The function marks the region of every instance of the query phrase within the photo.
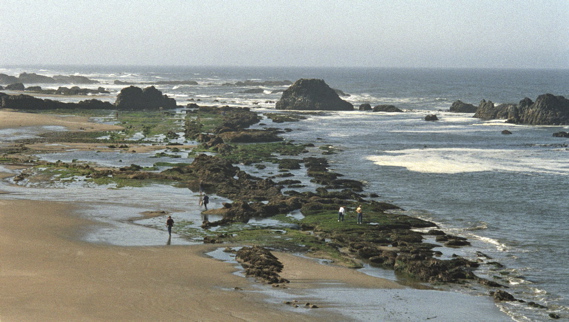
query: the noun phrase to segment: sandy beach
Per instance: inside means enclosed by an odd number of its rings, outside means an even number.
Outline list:
[[[234,274],[236,268],[229,264],[209,257],[203,254],[216,246],[190,246],[123,247],[92,244],[81,241],[82,231],[96,224],[73,214],[75,206],[65,203],[19,200],[0,200],[0,321],[64,321],[157,320],[222,321],[311,320],[318,319],[318,313],[297,314],[264,302],[255,292],[247,292],[253,282]],[[377,287],[399,287],[396,283],[371,277],[349,269],[320,265],[311,260],[281,253],[285,269],[282,275],[291,280],[291,287],[299,287],[317,279],[330,279],[345,278],[346,282]],[[72,130],[111,130],[117,127],[89,122],[86,118],[1,111],[0,116],[0,128],[22,126],[60,125]],[[339,269],[347,272],[338,274]]]

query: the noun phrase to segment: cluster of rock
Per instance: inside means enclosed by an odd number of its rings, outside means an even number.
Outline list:
[[[143,89],[135,86],[128,86],[130,87],[123,88],[117,96],[115,103],[116,108],[120,110],[142,110],[165,109],[172,109],[177,107],[175,99],[169,97],[157,89],[153,86],[147,87]]]
[[[25,110],[41,110],[64,109],[114,109],[114,105],[110,103],[95,99],[81,101],[77,103],[69,102],[69,103],[47,99],[41,99],[28,95],[21,94],[19,95],[9,95],[4,93],[0,93],[0,108],[4,109]]]
[[[287,89],[283,93],[281,98],[276,104],[276,109],[287,110],[323,110],[346,111],[351,111],[354,109],[352,104],[341,99],[335,90],[331,88],[322,79],[299,79]]]
[[[526,97],[517,104],[504,104],[496,105],[491,101],[482,100],[478,107],[459,101],[454,102],[451,107],[450,111],[468,113],[475,112],[474,117],[485,120],[500,119],[506,119],[508,123],[535,125],[565,125],[569,124],[569,100],[562,96],[556,96],[552,94],[544,94],[537,97],[535,102]]]
[[[68,103],[47,99],[41,99],[28,95],[23,94],[17,95],[9,95],[4,93],[0,93],[0,108],[20,110],[37,110],[60,109],[103,109],[112,110],[116,109],[121,110],[147,110],[172,109],[177,107],[175,99],[169,97],[158,90],[153,85],[144,89],[135,86],[131,86],[121,90],[114,104],[94,99],[81,101],[78,103]],[[89,93],[79,88],[70,88],[61,87],[57,91],[57,93],[70,95]],[[101,88],[97,93],[105,90]]]
[[[102,87],[98,87],[97,89],[81,88],[77,86],[74,86],[70,88],[66,87],[59,87],[56,89],[44,89],[40,86],[31,86],[27,87],[22,83],[13,83],[5,87],[6,90],[21,91],[26,91],[36,93],[56,95],[88,95],[107,94],[111,93]],[[0,90],[3,89],[0,85]]]
[[[364,103],[359,106],[359,110],[362,111],[384,112],[403,112],[402,110],[393,105],[377,105],[373,107],[368,103]]]
[[[0,73],[0,84],[12,84],[16,83],[33,84],[43,83],[46,84],[57,84],[55,83],[64,84],[95,84],[100,82],[90,79],[84,76],[72,75],[66,76],[62,75],[58,75],[51,77],[43,75],[32,73],[22,73],[17,77],[4,74]]]
[[[288,283],[290,282],[279,275],[283,268],[283,264],[267,249],[259,246],[254,246],[252,247],[243,247],[236,252],[236,259],[245,270],[246,276],[251,276],[267,284],[277,284]]]

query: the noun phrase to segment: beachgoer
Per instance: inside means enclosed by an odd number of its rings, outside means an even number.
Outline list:
[[[338,216],[338,222],[343,221],[344,221],[345,209],[342,205],[339,209]]]
[[[167,225],[169,235],[171,235],[172,229],[174,222],[174,220],[170,217],[172,216],[168,216],[168,218],[166,222],[166,227]]]
[[[357,224],[362,224],[363,218],[363,209],[362,211],[361,205],[359,205],[356,210],[357,216]]]
[[[207,209],[207,205],[209,202],[209,198],[206,194],[205,196],[204,194],[203,199],[202,201],[205,208],[206,211]]]

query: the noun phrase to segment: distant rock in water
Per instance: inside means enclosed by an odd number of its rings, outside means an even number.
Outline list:
[[[475,118],[479,118],[484,120],[501,119],[508,119],[510,115],[516,114],[516,104],[501,104],[497,106],[491,101],[482,100],[479,105],[474,115]]]
[[[453,103],[450,108],[450,112],[463,113],[475,113],[477,109],[476,105],[465,103],[459,100],[458,100],[454,102]]]
[[[376,105],[378,106],[374,106],[373,111],[374,112],[403,112],[402,110],[393,105]]]
[[[426,121],[437,121],[439,120],[437,116],[438,115],[432,114],[428,114],[430,115],[426,115],[424,119]]]
[[[324,110],[347,111],[351,111],[354,109],[352,104],[341,99],[334,89],[330,88],[322,79],[299,79],[284,92],[281,98],[276,104],[276,109],[289,110]]]
[[[359,110],[362,111],[371,111],[372,109],[371,105],[368,103],[364,103],[359,106]]]
[[[129,87],[123,88],[117,96],[115,103],[116,109],[125,110],[149,110],[162,108],[167,109],[177,108],[176,102],[173,98],[169,98],[167,95],[163,95],[161,91],[157,90],[153,85],[144,89],[144,90],[138,87],[130,86]]]
[[[557,96],[550,94],[543,94],[538,97],[534,103],[530,98],[525,98],[517,104],[503,104],[496,106],[490,101],[483,100],[480,104],[474,116],[485,120],[498,119],[507,119],[509,123],[536,125],[565,125],[569,124],[569,100],[562,96]]]
[[[92,84],[99,83],[98,81],[90,79],[84,76],[73,75],[67,76],[62,75],[58,75],[51,77],[37,74],[33,73],[27,73],[23,72],[17,77],[4,74],[0,74],[0,84],[10,84],[15,83],[34,84],[38,83],[51,84],[59,83],[74,84]]]

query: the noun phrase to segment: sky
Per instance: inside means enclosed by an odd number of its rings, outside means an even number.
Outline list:
[[[569,69],[569,0],[305,0],[4,0],[0,0],[0,66],[19,65],[91,65],[244,66],[456,68],[538,68]]]

